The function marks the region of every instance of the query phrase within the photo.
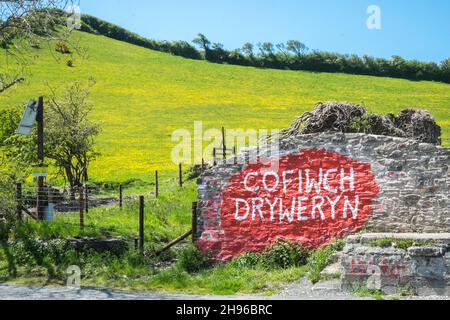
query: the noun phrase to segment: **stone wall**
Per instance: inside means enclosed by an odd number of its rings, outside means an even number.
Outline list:
[[[334,239],[352,234],[362,229],[374,232],[418,233],[439,232],[450,232],[450,149],[401,138],[358,134],[324,133],[285,138],[280,141],[280,151],[272,156],[268,150],[261,149],[261,155],[270,155],[274,161],[279,161],[279,168],[270,173],[267,164],[243,164],[251,157],[248,150],[237,159],[239,164],[220,164],[204,173],[198,182],[198,246],[205,252],[211,253],[218,260],[227,259],[247,251],[260,251],[279,237],[291,239],[311,247],[317,247]]]
[[[405,293],[417,295],[450,295],[450,234],[399,234],[367,234],[347,237],[347,243],[341,257],[342,286],[343,290],[353,290],[362,287],[390,294]]]

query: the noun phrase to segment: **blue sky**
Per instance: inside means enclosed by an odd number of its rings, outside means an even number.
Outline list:
[[[313,49],[343,53],[367,54],[378,57],[389,57],[393,55],[399,55],[405,58],[439,62],[450,57],[450,0],[271,0],[89,0],[81,0],[81,11],[115,23],[148,38],[163,40],[183,40],[190,41],[200,32],[204,33],[211,41],[223,43],[227,49],[239,48],[246,42],[256,43],[266,41],[277,43],[297,38]],[[369,5],[377,5],[381,10],[381,30],[369,30],[365,24],[369,16],[366,11]]]

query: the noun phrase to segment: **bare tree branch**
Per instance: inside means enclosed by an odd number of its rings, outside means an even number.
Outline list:
[[[58,39],[62,37],[67,37],[67,33],[61,32],[61,28],[65,23],[67,15],[64,10],[68,9],[77,0],[8,0],[4,1],[0,1],[0,46],[4,54],[4,61],[0,61],[0,93],[2,93],[16,84],[22,82],[24,78],[25,66],[29,64],[30,56],[26,49],[32,46],[39,46],[40,41],[46,41]]]
[[[4,84],[0,83],[1,85],[0,89],[0,93],[1,93],[5,91],[10,88],[16,84],[24,81],[24,78],[22,77],[15,79],[9,83],[8,84]]]

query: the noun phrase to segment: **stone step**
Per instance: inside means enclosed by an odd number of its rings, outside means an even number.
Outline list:
[[[340,261],[339,261],[330,265],[323,270],[320,275],[321,275],[322,278],[326,279],[339,277],[341,275],[342,271],[342,267]]]
[[[341,283],[339,279],[330,279],[332,280],[328,280],[322,281],[314,285],[311,289],[314,292],[322,291],[329,292],[341,292]]]

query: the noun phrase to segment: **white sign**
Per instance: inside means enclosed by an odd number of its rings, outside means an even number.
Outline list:
[[[37,102],[33,100],[30,100],[23,114],[19,127],[16,131],[16,133],[23,135],[29,135],[35,124],[37,115]]]

